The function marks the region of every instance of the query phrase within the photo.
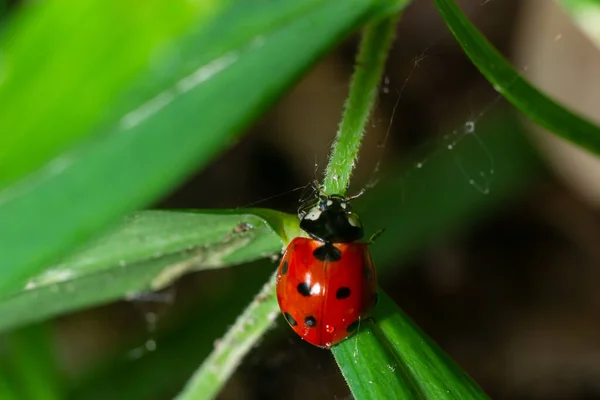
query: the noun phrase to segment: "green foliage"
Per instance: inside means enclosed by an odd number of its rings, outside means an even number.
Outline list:
[[[398,18],[389,18],[369,24],[365,29],[355,65],[355,69],[350,87],[349,96],[346,102],[343,116],[334,143],[324,179],[323,188],[326,193],[344,195],[349,183],[352,172],[357,158],[365,128],[369,120],[372,109],[377,97],[380,80],[385,67],[385,63],[394,38]]]
[[[27,4],[3,26],[0,49],[0,126],[10,127],[11,135],[0,135],[0,330],[8,330],[84,308],[163,289],[187,272],[239,265],[278,253],[289,239],[299,234],[295,216],[269,210],[139,211],[122,218],[165,194],[196,169],[206,165],[238,137],[244,126],[254,119],[326,51],[359,26],[368,25],[343,120],[325,179],[326,191],[343,193],[348,183],[394,31],[395,16],[408,2],[388,0],[278,0],[259,7],[240,1],[150,1],[140,13],[140,4],[96,0],[79,4],[61,0]],[[169,391],[179,375],[205,360],[181,393],[180,399],[214,398],[250,348],[255,345],[279,314],[271,278],[216,346],[211,343],[245,303],[257,277],[250,273],[246,285],[235,286],[236,298],[216,301],[218,308],[199,311],[200,319],[166,340],[162,351],[139,360],[140,370],[155,378],[140,384],[144,376],[117,362],[69,386],[76,398],[144,398]],[[511,119],[495,125],[484,152],[493,160],[497,154],[510,153],[515,157],[494,175],[494,193],[448,190],[468,183],[462,175],[448,176],[449,166],[457,156],[466,161],[482,151],[478,140],[440,159],[413,181],[400,182],[393,175],[363,202],[365,220],[373,226],[387,226],[389,231],[372,250],[380,266],[421,246],[428,236],[472,220],[469,210],[490,207],[519,190],[536,171],[537,162]],[[359,334],[335,347],[332,352],[356,398],[486,398],[482,391],[382,292],[372,320],[363,321]],[[541,94],[521,77],[476,30],[451,0],[435,0],[436,6],[470,58],[500,93],[536,122],[595,153],[600,153],[600,129]],[[44,327],[36,326],[7,335],[1,348],[0,398],[60,398],[65,395],[62,379],[52,365],[49,336]],[[393,214],[381,210],[396,209],[406,185],[414,184],[413,205]],[[119,383],[117,393],[98,376]]]
[[[488,399],[482,390],[434,343],[407,317],[385,293],[380,293],[380,301],[373,313],[375,323],[365,320],[361,325],[359,334],[332,349],[338,363],[355,397],[362,399],[413,398],[424,399]]]
[[[147,292],[159,290],[168,286],[184,274],[196,270],[219,268],[247,262],[280,252],[284,231],[275,232],[261,215],[272,221],[272,226],[289,224],[296,217],[269,210],[265,211],[248,209],[241,212],[214,211],[201,212],[141,211],[127,217],[103,236],[91,242],[78,252],[56,264],[48,267],[44,272],[29,279],[24,288],[3,298],[0,302],[0,331],[94,305],[125,298],[133,299]]]
[[[39,273],[58,256],[107,227],[125,213],[146,205],[172,188],[192,171],[206,164],[240,134],[241,128],[264,108],[322,54],[378,7],[366,0],[317,0],[277,1],[265,8],[238,2],[211,14],[199,5],[196,11],[171,11],[190,2],[166,2],[146,19],[139,17],[139,4],[98,1],[79,6],[71,13],[71,2],[32,3],[24,14],[14,20],[14,28],[0,46],[0,53],[7,54],[0,93],[0,126],[14,126],[18,133],[0,136],[0,148],[10,150],[0,181],[0,239],[3,254],[0,267],[0,294],[21,290],[29,278]],[[84,20],[97,21],[108,32],[134,31],[134,35],[101,35],[93,23],[85,34],[72,35],[71,24]],[[97,40],[103,41],[99,54],[109,58],[97,60],[81,57],[81,46],[89,46]],[[139,46],[152,54],[135,56],[136,67],[108,54],[121,54],[129,61],[129,49]],[[43,53],[52,54],[52,62],[39,75],[40,62],[30,54],[37,54],[40,42],[44,44]],[[44,136],[44,152],[32,151],[39,136]],[[86,114],[84,122],[72,121],[73,110]],[[123,44],[122,37],[143,40],[149,42]],[[74,101],[91,108],[85,112],[74,106]],[[156,32],[155,18],[165,26]],[[51,101],[51,109],[35,100]],[[170,34],[163,41],[159,33],[164,31]],[[111,88],[119,86],[119,93],[113,93]],[[18,160],[26,154],[27,163]],[[26,79],[29,72],[37,79]]]

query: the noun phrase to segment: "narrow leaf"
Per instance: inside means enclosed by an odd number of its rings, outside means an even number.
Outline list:
[[[169,285],[184,274],[194,270],[219,268],[242,263],[280,253],[282,244],[280,237],[263,218],[252,214],[252,210],[245,209],[243,213],[223,212],[202,212],[141,211],[128,217],[110,232],[87,245],[84,249],[33,277],[17,292],[0,299],[0,330],[5,330],[67,312],[124,298],[133,299],[146,292],[159,290]],[[268,210],[263,212],[274,225],[284,226],[289,221],[295,221],[295,216]]]
[[[225,383],[250,349],[264,334],[271,325],[274,319],[280,315],[275,294],[275,276],[274,274],[244,312],[239,317],[223,338],[217,341],[214,350],[195,373],[177,399],[182,400],[209,399],[215,398]]]
[[[373,313],[374,322],[364,321],[357,336],[331,348],[356,399],[389,398],[450,399],[488,399],[482,390],[430,339],[408,318],[384,292],[380,290],[379,295],[380,301]]]
[[[600,128],[583,118],[575,114],[546,96],[525,80],[500,54],[472,24],[460,10],[454,0],[434,0],[435,4],[446,23],[465,52],[480,71],[494,86],[499,92],[517,108],[535,122],[565,139],[586,149],[595,154],[600,154]]]

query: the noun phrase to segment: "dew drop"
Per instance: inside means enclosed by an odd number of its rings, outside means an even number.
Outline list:
[[[450,144],[446,147],[450,150],[452,150],[453,146],[454,145]]]
[[[325,327],[326,332],[330,334],[331,334],[335,331],[335,327],[332,325],[327,324]]]
[[[158,317],[157,319],[157,314],[153,312],[149,312],[145,314],[145,319],[148,324],[156,324]]]
[[[465,129],[466,133],[473,133],[475,129],[475,123],[472,121],[467,121],[465,124]]]
[[[145,347],[147,351],[151,352],[155,350],[156,350],[156,342],[153,340],[149,340],[145,342]]]

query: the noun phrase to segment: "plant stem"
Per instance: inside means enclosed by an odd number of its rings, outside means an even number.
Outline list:
[[[177,400],[211,399],[216,397],[224,384],[250,349],[263,335],[273,322],[276,317],[280,315],[276,298],[274,294],[276,281],[274,273],[271,278],[263,287],[260,292],[228,331],[223,338],[215,342],[215,348],[192,377],[182,392],[178,395]]]
[[[364,32],[351,84],[349,97],[346,103],[343,118],[335,140],[324,183],[325,191],[332,194],[344,194],[357,156],[364,130],[377,94],[377,87],[381,77],[388,51],[394,36],[397,17],[369,24]],[[279,313],[275,292],[275,275],[273,275],[253,301],[221,340],[216,343],[213,351],[197,371],[176,400],[210,399],[216,397],[224,383],[229,378],[244,356],[271,325]]]
[[[399,15],[375,21],[367,25],[364,31],[356,61],[354,73],[351,81],[348,99],[346,101],[342,120],[338,129],[325,175],[323,189],[326,193],[344,195],[349,183],[350,177],[358,157],[358,153],[363,135],[378,93],[378,85],[381,79],[388,53],[394,38],[396,26]]]

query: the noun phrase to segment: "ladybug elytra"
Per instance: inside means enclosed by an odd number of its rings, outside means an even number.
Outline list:
[[[366,243],[358,242],[364,235],[362,223],[356,214],[352,212],[349,201],[353,198],[336,195],[328,195],[321,193],[319,196],[302,204],[298,211],[301,229],[308,234],[310,238],[298,237],[292,240],[285,251],[277,272],[277,296],[280,308],[286,320],[295,332],[306,341],[317,346],[327,348],[346,339],[356,331],[361,320],[377,301],[376,276],[372,259]]]

